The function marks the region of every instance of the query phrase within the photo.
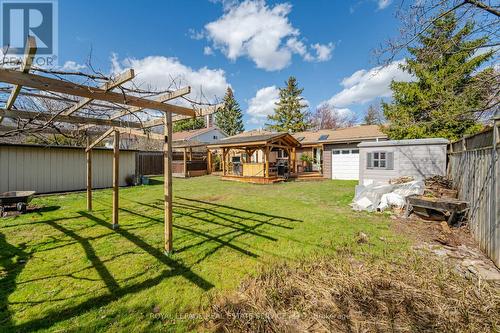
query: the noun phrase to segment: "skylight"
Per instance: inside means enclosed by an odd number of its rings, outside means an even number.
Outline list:
[[[322,135],[319,137],[319,141],[323,141],[328,139],[329,135]]]
[[[298,141],[300,142],[304,140],[306,138],[302,136],[303,137],[298,137],[297,140]]]

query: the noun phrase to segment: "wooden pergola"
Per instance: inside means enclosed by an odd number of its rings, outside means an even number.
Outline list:
[[[92,149],[109,136],[113,135],[114,139],[113,150],[113,202],[112,225],[116,229],[119,225],[118,213],[119,205],[119,155],[120,133],[126,133],[141,136],[145,136],[163,140],[164,170],[164,249],[166,253],[171,253],[173,249],[172,228],[172,160],[172,123],[175,121],[212,113],[217,109],[211,108],[196,110],[191,108],[170,104],[166,102],[190,93],[190,86],[158,95],[153,100],[122,92],[114,92],[113,89],[118,87],[134,78],[134,72],[131,68],[99,87],[84,85],[57,78],[38,75],[30,73],[32,63],[36,53],[36,43],[34,37],[28,37],[24,57],[19,71],[0,67],[0,82],[13,85],[4,108],[0,108],[0,123],[6,118],[46,124],[72,124],[78,126],[77,130],[86,131],[95,126],[104,126],[109,128],[105,132],[92,142],[87,135],[86,159],[87,167],[87,210],[92,211]],[[45,112],[16,109],[15,104],[18,95],[33,96],[40,98],[55,99],[54,94],[79,98],[72,106],[63,110],[43,110]],[[104,103],[110,106],[116,106],[115,110],[104,116],[93,117],[81,113],[95,103]],[[160,111],[164,116],[148,121],[132,121],[122,119],[128,115],[137,114],[146,110]],[[164,126],[163,134],[145,133],[145,129],[160,125]],[[33,93],[36,89],[41,93]],[[25,86],[30,91],[24,91]]]
[[[295,149],[301,145],[293,136],[288,133],[273,133],[267,134],[248,136],[237,136],[224,139],[212,144],[208,145],[208,156],[211,156],[210,150],[217,149],[222,150],[222,179],[259,183],[271,183],[284,180],[283,176],[278,174],[276,168],[270,160],[270,156],[271,152],[280,150],[286,152],[286,157],[288,168],[290,173],[294,172],[296,163],[295,158]],[[236,154],[240,154],[240,163],[241,169],[236,172],[231,168],[235,163],[229,159],[232,153]],[[256,160],[252,162],[251,157],[258,151],[263,151],[263,161]],[[244,152],[245,160],[243,161],[241,155]]]

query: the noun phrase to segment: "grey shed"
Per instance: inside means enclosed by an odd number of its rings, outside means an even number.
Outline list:
[[[392,140],[388,141],[372,142],[361,142],[358,146],[360,150],[359,184],[366,185],[373,183],[387,183],[391,179],[404,176],[412,176],[416,179],[422,179],[429,176],[446,174],[446,159],[448,140],[441,138],[432,138],[430,139]]]

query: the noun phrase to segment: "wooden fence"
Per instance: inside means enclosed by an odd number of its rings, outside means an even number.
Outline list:
[[[500,119],[496,117],[493,128],[478,134],[467,137],[450,145],[448,153],[449,157],[448,173],[459,193],[459,199],[468,201],[470,205],[468,216],[471,232],[483,251],[500,267],[500,207],[499,203],[500,195],[500,170],[499,159],[500,137],[499,133]]]
[[[136,171],[138,175],[163,175],[163,152],[141,151],[136,153]],[[198,171],[207,171],[206,152],[192,152],[192,161],[186,161],[187,172],[192,172],[194,176]],[[185,174],[184,169],[184,156],[183,152],[173,152],[172,168],[175,175]]]

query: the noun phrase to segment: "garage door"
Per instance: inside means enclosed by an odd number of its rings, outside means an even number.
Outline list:
[[[332,179],[359,180],[359,149],[333,149],[332,152]]]

